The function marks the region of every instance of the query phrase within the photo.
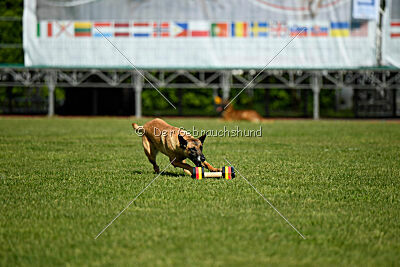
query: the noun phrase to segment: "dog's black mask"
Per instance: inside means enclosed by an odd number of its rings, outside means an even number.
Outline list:
[[[195,138],[188,138],[187,140],[182,137],[184,136],[178,135],[180,146],[181,148],[185,150],[185,153],[190,160],[194,163],[196,167],[202,167],[202,161],[203,163],[206,159],[203,153],[202,154],[203,145],[206,135],[204,135],[197,139]]]
[[[197,167],[202,167],[202,161],[203,163],[206,159],[205,156],[201,153],[202,154],[198,155],[197,154],[192,156],[192,154],[189,158],[195,165]]]

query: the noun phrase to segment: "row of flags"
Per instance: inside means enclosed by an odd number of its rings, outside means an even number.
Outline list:
[[[400,21],[391,21],[390,26],[390,37],[393,38],[400,38]]]
[[[66,21],[42,21],[37,24],[37,37],[104,37],[135,37],[139,38],[162,37],[285,37],[289,36],[310,37],[337,37],[360,36],[368,36],[368,23],[330,22],[308,23],[288,25],[287,23],[277,22],[270,23],[268,22],[227,22],[213,23],[206,21],[180,22],[91,22]]]

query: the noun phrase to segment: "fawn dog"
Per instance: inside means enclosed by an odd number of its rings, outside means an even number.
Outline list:
[[[245,120],[253,122],[260,122],[264,119],[263,118],[257,111],[253,110],[235,110],[232,103],[227,100],[222,100],[222,98],[218,96],[214,97],[214,102],[217,107],[217,109],[216,107],[217,112],[222,113],[222,116],[224,120],[228,121]]]
[[[225,111],[223,111],[222,115],[224,120],[230,121],[235,120],[245,120],[253,122],[260,122],[264,119],[262,117],[257,111],[253,110],[235,110],[232,103],[226,107]]]
[[[156,173],[160,172],[159,167],[156,162],[156,156],[159,151],[169,157],[169,159],[174,167],[179,167],[184,169],[185,173],[192,174],[194,168],[185,162],[186,158],[190,159],[197,167],[205,167],[211,171],[222,171],[218,168],[215,168],[207,162],[205,157],[202,152],[206,134],[198,138],[191,137],[186,131],[170,125],[161,119],[157,118],[150,121],[139,127],[136,123],[131,124],[138,134],[142,135],[142,142],[146,156],[152,165]]]

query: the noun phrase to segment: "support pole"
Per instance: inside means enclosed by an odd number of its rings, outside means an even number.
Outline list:
[[[54,94],[56,83],[56,74],[54,71],[50,71],[47,73],[46,80],[48,88],[48,116],[51,117],[55,114],[55,101]]]
[[[313,118],[314,120],[318,120],[320,117],[320,111],[319,98],[321,86],[321,77],[319,73],[313,73],[311,77],[311,86],[313,93]]]
[[[225,101],[229,100],[230,92],[230,72],[228,71],[223,71],[222,74],[221,79],[222,97]]]
[[[381,1],[380,3],[378,17],[377,25],[376,30],[376,41],[375,39],[376,47],[376,64],[379,66],[383,65],[382,64],[382,29],[383,21],[384,9],[383,9],[385,4],[384,1]],[[386,10],[388,9],[386,6]]]
[[[142,116],[142,98],[143,82],[143,78],[139,73],[135,72],[133,75],[134,84],[135,100],[135,115],[137,118],[141,118]]]

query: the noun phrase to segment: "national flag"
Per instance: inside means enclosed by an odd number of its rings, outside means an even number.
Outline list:
[[[269,34],[269,24],[265,22],[252,22],[250,28],[250,33],[251,37],[267,37]]]
[[[160,23],[153,23],[153,36],[156,37],[169,37],[170,35],[170,29],[169,31],[170,24],[167,22],[164,22]]]
[[[144,22],[134,22],[133,25],[133,36],[136,37],[149,37],[152,35],[153,31],[153,25],[152,23]]]
[[[231,25],[231,36],[236,37],[247,37],[248,35],[248,26],[247,22],[233,22]]]
[[[348,37],[350,33],[349,30],[349,23],[347,22],[331,22],[331,26],[330,35],[334,37]]]
[[[350,35],[354,37],[367,37],[368,35],[368,22],[357,22],[353,21],[351,24],[350,31]]]
[[[92,24],[91,22],[75,22],[74,25],[74,31],[75,37],[89,37],[91,36],[91,32]]]
[[[216,37],[227,37],[228,35],[228,24],[226,23],[212,23],[211,26],[211,36]]]
[[[209,22],[205,21],[192,21],[194,22],[189,22],[189,28],[190,36],[193,37],[206,37],[210,36],[210,26]]]
[[[128,22],[115,22],[114,25],[114,36],[117,37],[129,37],[130,35],[130,31],[129,33],[130,27],[130,23]]]
[[[326,37],[328,36],[329,28],[328,26],[313,25],[311,28],[311,36],[314,37]]]
[[[175,22],[174,24],[173,22],[171,29],[171,33],[173,37],[187,37],[188,35],[188,23]]]
[[[390,26],[390,37],[393,38],[399,38],[400,36],[400,21],[391,21]]]
[[[272,22],[270,26],[270,35],[273,37],[286,37],[288,33],[288,28],[286,24],[287,23],[276,22]]]
[[[113,36],[112,29],[112,23],[110,22],[94,22],[93,26],[94,26],[93,32],[93,36],[96,37],[103,37],[104,34],[104,37],[111,37]]]
[[[73,22],[71,21],[55,21],[53,25],[53,35],[58,38],[63,38],[67,37],[68,38],[72,38],[74,35],[74,31]]]
[[[47,37],[52,37],[53,35],[53,25],[54,23],[50,21],[39,21],[41,22],[37,23],[37,27],[36,34],[37,32],[37,37],[42,37],[40,38]]]
[[[290,27],[290,36],[293,37],[297,36],[298,37],[307,37],[308,35],[308,28],[303,26],[294,26]]]

